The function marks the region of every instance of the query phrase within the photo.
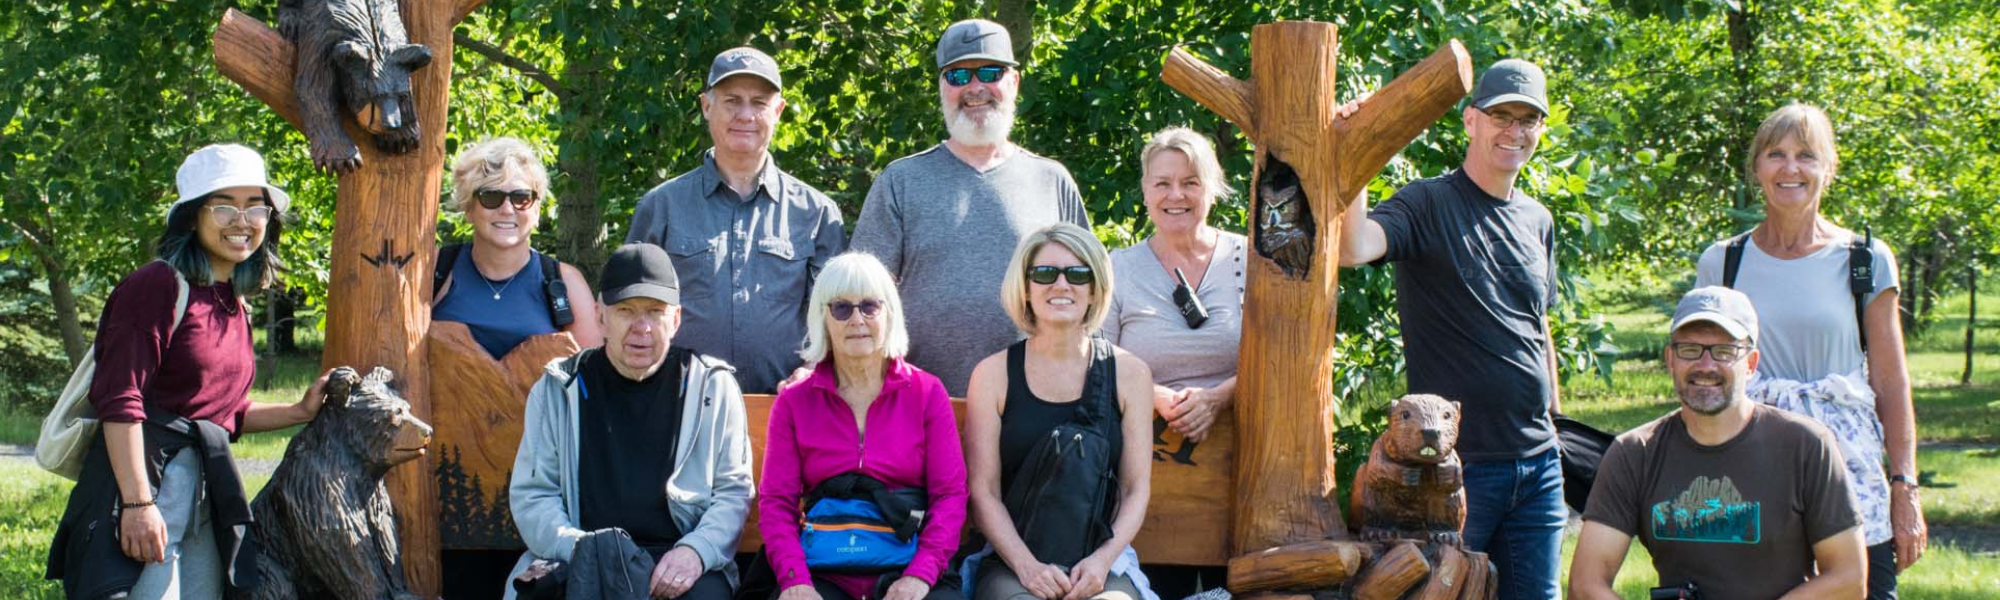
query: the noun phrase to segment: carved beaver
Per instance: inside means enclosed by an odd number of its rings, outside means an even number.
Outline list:
[[[381,481],[390,468],[421,456],[432,432],[429,426],[409,413],[409,405],[385,384],[394,377],[387,369],[377,368],[365,379],[348,367],[337,368],[325,385],[325,407],[291,440],[281,464],[251,505],[254,520],[248,538],[260,550],[254,558],[258,586],[232,595],[237,600],[273,600],[303,598],[332,598],[378,600],[413,600],[418,597],[407,592],[388,491]]]
[[[1466,516],[1462,466],[1454,450],[1460,419],[1459,404],[1434,395],[1412,394],[1394,401],[1389,407],[1390,426],[1373,444],[1369,459],[1357,472],[1350,497],[1349,518],[1363,540],[1417,539],[1463,547],[1461,533]]]
[[[350,116],[372,136],[376,149],[389,153],[403,153],[415,149],[419,140],[418,120],[410,83],[411,73],[432,61],[430,49],[409,42],[396,0],[280,0],[278,12],[279,31],[294,46],[297,59],[294,85],[312,161],[317,168],[344,174],[359,167],[362,155],[342,127],[342,115]]]

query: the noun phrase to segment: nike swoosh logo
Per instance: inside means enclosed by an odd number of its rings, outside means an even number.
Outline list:
[[[1000,32],[995,32],[991,31],[983,33],[976,33],[970,29],[961,34],[960,44],[973,44],[986,37],[994,35]]]

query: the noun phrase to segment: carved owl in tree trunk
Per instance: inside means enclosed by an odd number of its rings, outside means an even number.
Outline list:
[[[403,153],[417,148],[420,133],[410,80],[412,72],[427,65],[433,57],[429,48],[409,42],[396,0],[280,0],[278,19],[280,32],[296,48],[296,74],[294,85],[313,164],[319,169],[345,174],[361,166],[362,155],[343,127],[342,118],[351,118],[372,137],[376,149],[388,153]]]

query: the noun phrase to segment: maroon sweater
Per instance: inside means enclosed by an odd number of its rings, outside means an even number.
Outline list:
[[[229,283],[190,287],[187,310],[178,329],[170,332],[177,289],[171,266],[157,260],[129,274],[110,294],[101,316],[95,346],[96,370],[88,396],[99,418],[105,422],[144,422],[146,404],[189,418],[214,422],[235,435],[250,404],[247,394],[254,380],[255,359],[249,318]]]

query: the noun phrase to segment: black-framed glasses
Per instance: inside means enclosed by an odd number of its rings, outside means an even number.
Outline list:
[[[1034,283],[1045,285],[1054,284],[1059,277],[1066,279],[1070,285],[1082,286],[1091,284],[1094,280],[1094,271],[1088,265],[1081,265],[1065,267],[1046,265],[1029,267],[1026,272],[1027,278]]]
[[[1518,117],[1507,115],[1496,114],[1485,109],[1476,109],[1491,118],[1495,126],[1503,130],[1508,129],[1518,124],[1526,131],[1538,131],[1545,123],[1545,116],[1538,114],[1522,117]]]
[[[1699,360],[1705,352],[1717,362],[1723,364],[1731,364],[1750,352],[1751,346],[1733,343],[1725,343],[1708,345],[1684,342],[1669,343],[1669,347],[1677,358],[1687,361]]]
[[[975,78],[982,83],[993,83],[999,81],[1007,71],[1008,67],[1004,65],[987,65],[978,67],[961,67],[946,69],[942,72],[945,81],[954,87],[961,87],[969,84]]]
[[[539,199],[538,192],[528,189],[505,190],[487,189],[481,189],[474,193],[478,203],[483,207],[489,210],[496,210],[500,208],[503,202],[511,202],[517,211],[525,211]]]
[[[240,217],[250,224],[255,225],[262,225],[268,223],[275,211],[273,207],[260,205],[242,209],[232,205],[221,204],[205,206],[215,223],[220,226],[230,225]]]
[[[884,305],[881,301],[873,299],[867,299],[859,302],[853,302],[846,300],[835,300],[827,304],[828,309],[831,317],[839,321],[846,321],[850,319],[857,309],[865,319],[873,319],[877,317]]]

